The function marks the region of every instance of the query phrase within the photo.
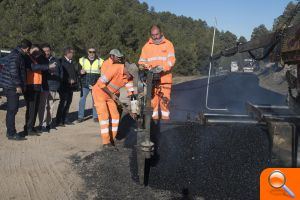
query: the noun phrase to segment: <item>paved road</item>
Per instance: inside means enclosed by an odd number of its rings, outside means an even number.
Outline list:
[[[150,174],[149,185],[156,188],[180,192],[195,198],[200,196],[206,199],[258,199],[258,184],[260,171],[269,164],[269,153],[268,149],[269,145],[267,134],[262,127],[251,125],[228,125],[208,126],[192,125],[172,127],[168,127],[162,123],[160,134],[158,137],[159,155],[159,160],[156,166],[152,167]],[[245,103],[249,101],[255,104],[266,104],[285,105],[285,97],[281,95],[260,87],[256,76],[252,74],[230,74],[226,76],[213,78],[209,98],[209,106],[212,108],[228,108],[228,113],[245,113]],[[206,79],[202,79],[182,84],[175,86],[173,92],[172,115],[172,120],[185,120],[187,113],[191,113],[191,117],[199,112],[210,112],[205,107]]]
[[[255,104],[262,104],[285,105],[285,97],[278,93],[260,87],[258,78],[254,74],[236,73],[225,76],[216,77],[211,79],[211,86],[209,94],[209,108],[228,108],[228,113],[245,113],[245,103],[248,101]],[[196,114],[199,112],[210,112],[205,107],[205,102],[207,79],[201,79],[177,85],[173,88],[172,101],[171,108],[172,106],[172,120],[185,120],[187,113]]]
[[[189,199],[258,199],[258,191],[259,175],[262,169],[269,165],[269,147],[268,136],[265,130],[261,127],[250,125],[234,125],[203,126],[192,124],[184,126],[170,126],[162,123],[156,137],[158,148],[157,155],[151,161],[150,175],[147,188],[140,187],[136,182],[136,167],[135,152],[133,146],[135,142],[133,128],[127,125],[132,121],[127,121],[124,126],[129,134],[126,143],[127,148],[114,153],[102,152],[97,152],[78,164],[88,188],[97,188],[97,199]],[[281,95],[259,87],[257,76],[249,74],[231,74],[227,76],[214,78],[210,94],[210,107],[222,108],[227,107],[230,113],[245,113],[244,104],[248,101],[259,104],[272,104],[281,105],[285,103],[285,97]],[[180,120],[185,121],[187,113],[195,114],[201,111],[205,111],[205,99],[206,79],[179,84],[173,88],[172,107],[172,120],[176,121]]]

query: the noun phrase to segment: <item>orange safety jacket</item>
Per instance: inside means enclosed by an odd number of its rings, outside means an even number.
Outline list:
[[[42,72],[41,70],[35,71],[30,70],[32,69],[27,69],[27,85],[41,85],[42,83]],[[34,64],[38,64],[37,63],[30,55],[29,57]]]
[[[27,70],[27,85],[41,85],[42,83],[42,75],[41,71],[36,71],[34,72],[28,69]]]
[[[159,44],[155,44],[151,37],[149,40],[144,46],[142,49],[141,55],[138,63],[141,64],[145,65],[146,68],[149,69],[153,68],[157,66],[162,66],[163,68],[164,73],[162,73],[161,80],[161,84],[168,83],[172,83],[172,77],[171,70],[175,64],[176,59],[175,56],[175,52],[173,44],[168,40],[164,37],[163,37],[161,42]]]
[[[118,91],[123,87],[126,86],[127,90],[129,94],[133,92],[134,92],[133,84],[132,80],[127,80],[126,76],[124,74],[124,69],[125,65],[123,64],[113,64],[112,60],[110,58],[105,61],[104,62],[101,69],[101,76],[97,82],[94,87],[97,87],[102,88],[106,87],[110,90],[109,91],[117,95],[121,92]],[[99,93],[101,97],[105,99],[110,98],[110,96],[105,92],[101,89],[100,93]]]

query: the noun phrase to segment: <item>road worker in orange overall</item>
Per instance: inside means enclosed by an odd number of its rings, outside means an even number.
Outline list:
[[[173,44],[168,40],[164,36],[161,29],[158,25],[153,25],[150,30],[151,37],[142,49],[139,61],[139,69],[153,70],[155,68],[156,73],[160,73],[160,82],[155,86],[151,104],[152,104],[153,110],[152,118],[155,120],[163,119],[164,120],[169,120],[170,116],[169,105],[171,92],[172,80],[172,75],[171,71],[176,62],[175,56],[175,52]]]
[[[117,106],[116,101],[118,101],[119,91],[122,87],[126,86],[129,95],[134,95],[134,90],[133,86],[132,77],[123,64],[121,64],[121,59],[123,56],[119,50],[114,49],[110,51],[110,56],[103,64],[101,70],[101,76],[95,85],[93,86],[92,91],[93,98],[95,103],[95,107],[97,111],[100,126],[100,130],[103,144],[103,148],[112,147],[115,141],[115,138],[117,134],[120,116]]]

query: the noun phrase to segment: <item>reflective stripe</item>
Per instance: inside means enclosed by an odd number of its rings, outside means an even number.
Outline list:
[[[133,83],[131,82],[128,83],[124,86],[129,87],[133,87]]]
[[[102,64],[101,63],[101,58],[99,59],[97,59],[98,64],[97,65],[93,64],[97,61],[96,60],[92,61],[92,65],[90,62],[84,62],[89,59],[87,59],[83,57],[81,57],[79,62],[82,61],[82,70],[83,68],[86,72],[87,70],[87,73],[100,74],[100,69],[98,68],[100,68]]]
[[[109,83],[108,86],[109,86],[116,90],[117,91],[121,88],[111,83]]]
[[[101,134],[104,134],[109,133],[109,129],[107,128],[103,129],[101,129]]]
[[[170,67],[174,66],[172,65],[174,64],[170,61],[168,61],[169,68]]]
[[[133,88],[128,88],[129,93],[130,92],[134,92],[134,88],[132,87]]]
[[[107,77],[104,75],[103,74],[100,78],[100,79],[103,83],[107,83],[108,81]]]
[[[109,124],[109,120],[102,120],[101,122],[100,120],[100,125],[104,125]]]
[[[101,72],[98,70],[90,70],[89,73],[93,73],[98,74]]]
[[[161,111],[162,115],[162,116],[169,117],[170,113],[170,112]]]
[[[102,58],[98,58],[98,65],[100,69],[103,64],[104,60]],[[99,69],[99,71],[100,71],[100,70]]]
[[[139,62],[148,62],[148,60],[144,58],[141,58],[140,57]]]
[[[118,127],[112,127],[112,132],[117,132],[118,131]]]
[[[111,122],[117,124],[115,123],[119,123],[119,120],[117,119],[111,119]]]
[[[152,117],[158,116],[158,111],[153,111]]]
[[[169,58],[170,57],[175,57],[175,53],[169,53],[167,57]]]
[[[158,57],[154,57],[148,58],[149,63],[151,61],[166,61],[167,59],[167,57],[163,56],[156,56]]]

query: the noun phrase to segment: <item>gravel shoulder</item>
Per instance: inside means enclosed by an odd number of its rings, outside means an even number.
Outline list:
[[[257,172],[267,165],[267,150],[268,145],[265,141],[265,135],[256,130],[254,138],[252,133],[247,131],[241,135],[235,135],[244,129],[237,128],[233,131],[225,133],[218,129],[214,132],[210,127],[208,131],[202,127],[198,127],[196,132],[189,132],[184,135],[177,127],[162,131],[163,135],[160,141],[160,162],[153,167],[150,175],[152,178],[149,182],[149,187],[140,186],[137,182],[135,157],[134,153],[135,137],[133,127],[125,123],[123,125],[130,135],[125,142],[126,148],[121,147],[119,152],[109,152],[101,150],[101,139],[99,133],[99,125],[90,119],[80,124],[58,128],[49,134],[44,134],[40,137],[31,136],[25,141],[8,141],[5,136],[5,106],[1,103],[0,112],[0,199],[99,199],[197,199],[202,200],[206,197],[218,198],[221,193],[229,198],[242,196],[233,196],[236,184],[228,190],[221,185],[221,179],[232,178],[236,181],[240,181],[247,176],[254,179],[249,180],[253,187]],[[21,106],[16,119],[17,130],[22,131],[25,113],[24,100],[21,100]],[[75,93],[71,109],[71,118],[76,119],[79,97],[79,93]],[[257,196],[257,188],[245,187],[245,191],[239,191],[239,194],[246,192],[250,195]],[[174,84],[199,79],[198,77],[175,78]],[[233,172],[242,169],[237,167],[248,167],[245,174],[240,173],[234,174]],[[87,108],[91,109],[91,98],[88,97]],[[219,187],[216,193],[209,190],[215,186]],[[225,161],[233,159],[237,162],[225,164]],[[213,168],[206,168],[208,162]],[[256,154],[253,158],[247,153]],[[221,149],[226,147],[232,147],[228,150]],[[210,156],[217,156],[208,161]],[[193,143],[190,138],[196,138]],[[185,148],[187,152],[179,150]],[[225,171],[229,172],[227,177]],[[256,148],[258,143],[260,148]],[[229,183],[225,181],[225,185]]]
[[[0,190],[0,199],[34,199],[38,200],[45,199],[75,199],[78,192],[84,189],[84,182],[72,167],[72,156],[83,157],[101,149],[101,140],[98,131],[98,124],[89,120],[79,125],[75,125],[59,128],[41,136],[31,136],[25,141],[8,141],[5,136],[5,116],[6,110],[2,110],[6,107],[2,105],[0,112]],[[18,112],[16,121],[17,131],[21,131],[24,124],[25,109],[23,100],[22,106]],[[79,94],[75,93],[71,109],[71,113],[77,109]],[[91,106],[90,100],[87,107]],[[73,117],[77,114],[72,113]]]

